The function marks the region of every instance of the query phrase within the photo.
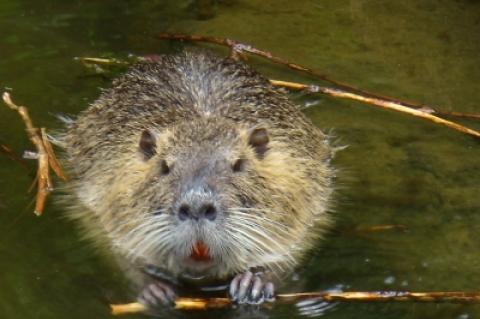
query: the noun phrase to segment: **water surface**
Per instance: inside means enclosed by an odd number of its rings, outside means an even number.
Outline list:
[[[0,88],[11,88],[14,100],[29,107],[36,124],[54,130],[61,127],[53,115],[60,112],[76,114],[99,94],[98,87],[108,86],[108,80],[94,75],[72,59],[76,56],[121,56],[171,52],[181,49],[181,45],[158,41],[152,36],[161,32],[181,32],[230,37],[271,51],[278,55],[319,70],[337,79],[375,92],[434,105],[446,111],[480,112],[480,2],[475,0],[367,1],[358,0],[276,1],[244,0],[219,1],[212,7],[200,7],[191,1],[28,1],[0,0]],[[306,113],[321,129],[334,130],[340,144],[349,145],[334,161],[340,171],[336,209],[337,225],[296,275],[306,291],[340,288],[348,290],[412,290],[419,291],[452,290],[471,291],[480,290],[479,217],[480,154],[479,141],[439,126],[396,113],[376,109],[353,102],[319,96],[293,96],[299,103],[316,102]],[[110,318],[107,303],[128,301],[125,281],[109,257],[85,243],[74,225],[65,219],[62,207],[50,201],[42,218],[31,215],[33,195],[26,192],[34,176],[34,162],[27,170],[0,154],[0,311],[2,318]],[[480,305],[385,303],[381,304],[338,304],[322,314],[328,318],[473,318],[480,316]],[[31,148],[17,114],[0,107],[0,142],[10,145],[18,155]],[[253,57],[249,62],[271,78],[308,82],[313,80]],[[278,306],[265,314],[273,318],[300,318],[294,306]],[[408,231],[359,232],[354,229],[387,224],[402,224]],[[464,120],[463,124],[480,129],[480,123]],[[202,313],[202,317],[219,317],[217,313]],[[208,46],[217,53],[224,54],[224,50]]]

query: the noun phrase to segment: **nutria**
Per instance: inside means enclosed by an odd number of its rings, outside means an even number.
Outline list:
[[[228,290],[232,300],[239,303],[255,304],[274,298],[272,281],[293,269],[330,224],[329,208],[334,170],[329,164],[335,149],[329,145],[329,137],[314,126],[288,98],[285,92],[272,86],[269,81],[244,63],[206,53],[190,53],[160,56],[157,61],[135,65],[125,74],[114,80],[112,88],[105,90],[95,102],[70,123],[60,139],[66,151],[64,161],[70,168],[73,178],[68,189],[75,198],[71,215],[82,221],[88,234],[98,242],[105,244],[129,265],[146,273],[139,299],[149,306],[170,303],[175,297],[174,287],[166,281],[187,282],[231,281]]]

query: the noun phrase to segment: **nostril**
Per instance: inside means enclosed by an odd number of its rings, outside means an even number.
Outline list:
[[[190,218],[190,208],[188,205],[184,204],[182,205],[181,205],[178,211],[178,216],[181,221],[184,221]]]
[[[201,211],[204,217],[209,220],[212,221],[216,219],[217,211],[215,207],[211,204],[205,204],[201,209]]]

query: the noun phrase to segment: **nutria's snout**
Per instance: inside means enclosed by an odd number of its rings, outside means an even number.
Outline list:
[[[192,241],[189,255],[189,259],[196,262],[205,262],[210,261],[213,259],[210,245],[211,237],[215,231],[215,221],[217,217],[217,209],[215,204],[210,201],[204,201],[200,200],[195,202],[183,202],[180,206],[177,212],[177,219],[180,221],[179,226],[183,228],[186,227],[189,231],[186,232],[191,234],[184,236]],[[205,234],[209,232],[209,236]]]
[[[219,195],[214,188],[210,186],[205,175],[200,177],[197,175],[183,185],[176,197],[172,208],[174,217],[177,221],[176,226],[176,231],[178,231],[177,240],[181,241],[185,241],[186,245],[182,246],[177,246],[177,253],[187,258],[184,260],[187,267],[195,272],[201,272],[214,265],[216,260],[214,256],[218,248],[215,242],[217,238],[222,237],[219,233],[219,226],[222,222],[223,216]],[[204,170],[198,169],[197,174]]]
[[[173,211],[177,219],[181,222],[186,222],[190,221],[197,222],[207,221],[214,222],[217,218],[220,212],[220,206],[213,191],[206,187],[196,187],[190,189],[182,194],[177,200],[174,206]]]
[[[185,221],[191,219],[197,221],[204,219],[211,221],[215,220],[217,216],[217,210],[213,203],[200,203],[200,207],[194,206],[189,205],[188,203],[184,203],[179,208],[177,213],[179,221]]]

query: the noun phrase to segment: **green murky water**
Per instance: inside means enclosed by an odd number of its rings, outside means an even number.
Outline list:
[[[0,88],[12,88],[15,101],[29,106],[36,124],[53,129],[60,127],[52,115],[59,112],[76,114],[95,98],[99,87],[108,85],[105,80],[86,71],[72,57],[160,53],[170,52],[180,46],[158,41],[152,36],[159,32],[182,32],[231,37],[271,51],[279,55],[320,70],[338,79],[372,91],[440,106],[445,111],[480,112],[480,2],[475,0],[367,1],[358,0],[278,1],[243,0],[219,1],[214,8],[200,9],[188,1],[24,1],[0,0]],[[350,290],[480,290],[480,197],[480,154],[479,141],[450,130],[399,114],[379,110],[352,102],[318,96],[297,97],[300,103],[318,101],[305,112],[322,128],[333,129],[342,143],[351,146],[339,155],[334,163],[341,169],[337,208],[338,225],[298,273],[306,291],[340,287]],[[31,215],[33,195],[25,193],[33,178],[33,162],[26,169],[0,154],[0,318],[110,318],[106,303],[128,301],[124,281],[109,259],[82,241],[74,226],[63,217],[62,208],[50,202],[42,218]],[[480,305],[392,303],[372,304],[339,304],[323,313],[329,318],[475,318],[480,316]],[[0,142],[9,145],[19,154],[31,147],[16,114],[0,106]],[[308,78],[253,58],[250,62],[272,78],[309,82]],[[383,224],[402,224],[408,231],[352,232],[355,228]],[[300,317],[294,306],[279,306],[265,313],[273,318]],[[480,129],[480,123],[463,120],[463,124]],[[219,316],[203,312],[202,317]]]

